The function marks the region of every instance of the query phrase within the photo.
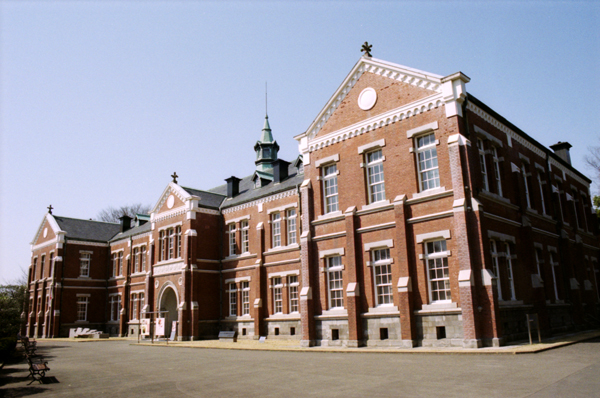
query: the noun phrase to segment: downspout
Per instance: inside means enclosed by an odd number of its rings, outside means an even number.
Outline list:
[[[63,318],[62,317],[63,297],[62,299],[64,288],[64,270],[66,261],[67,245],[67,240],[65,237],[65,241],[63,244],[63,252],[61,270],[61,278],[60,299],[60,305],[59,312],[61,321],[60,321],[58,326],[57,324],[58,330],[58,338],[60,335],[60,331]]]
[[[223,314],[223,266],[222,262],[223,252],[223,236],[224,230],[223,226],[224,220],[222,219],[222,215],[221,208],[219,212],[221,217],[219,224],[219,250],[218,254],[219,262],[219,312],[218,327],[219,331],[221,330]]]

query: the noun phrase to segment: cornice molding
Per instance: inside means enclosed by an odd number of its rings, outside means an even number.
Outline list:
[[[222,214],[227,214],[248,208],[255,206],[262,203],[266,203],[291,196],[296,195],[296,189],[292,187],[292,189],[269,196],[235,206],[222,210]]]
[[[109,243],[95,242],[87,241],[71,240],[67,237],[66,241],[69,243],[74,244],[90,246],[101,247],[109,247]]]
[[[563,172],[563,178],[565,174],[569,176],[569,177],[583,185],[583,186],[588,187],[591,185],[571,170],[565,167],[556,160],[551,157],[550,156],[549,161],[549,162],[552,168],[555,168]]]

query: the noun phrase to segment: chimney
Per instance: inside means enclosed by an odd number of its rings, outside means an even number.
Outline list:
[[[555,144],[550,146],[550,147],[558,157],[559,157],[565,161],[570,165],[571,165],[570,151],[568,150],[573,146],[567,142],[560,142],[559,140],[559,142]]]
[[[120,220],[120,231],[123,232],[124,232],[130,229],[131,227],[131,222],[132,218],[125,214],[119,218]]]
[[[279,183],[285,180],[288,176],[288,167],[290,163],[281,159],[277,159],[273,164],[273,169],[274,183]]]
[[[234,197],[239,194],[239,182],[242,180],[234,176],[232,176],[225,180],[227,183],[227,197],[230,198]]]

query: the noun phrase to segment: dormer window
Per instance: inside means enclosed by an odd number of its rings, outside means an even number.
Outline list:
[[[263,148],[263,158],[270,158],[271,154],[271,152],[270,148]]]

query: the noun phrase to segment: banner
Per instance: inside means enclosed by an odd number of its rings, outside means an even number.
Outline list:
[[[140,334],[144,336],[148,336],[150,333],[150,319],[146,318],[145,319],[141,319],[141,332]]]
[[[157,318],[156,321],[155,336],[164,336],[165,332],[165,318]]]

